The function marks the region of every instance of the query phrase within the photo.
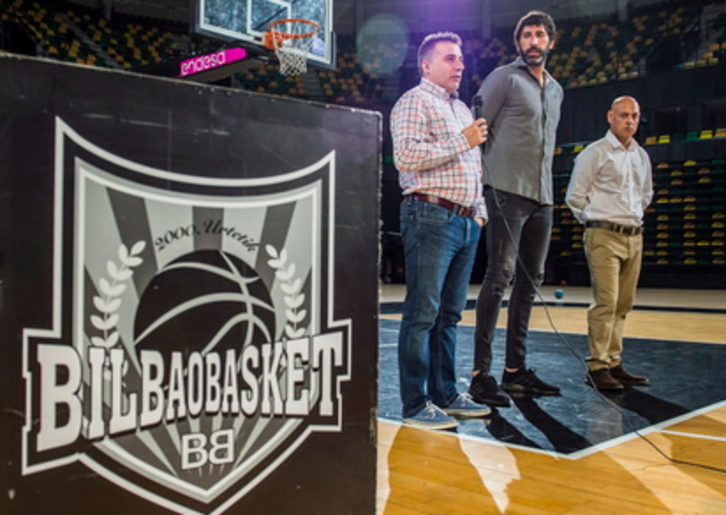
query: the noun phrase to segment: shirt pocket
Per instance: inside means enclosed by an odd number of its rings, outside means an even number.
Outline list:
[[[452,139],[453,136],[459,132],[454,122],[453,115],[451,117],[445,116],[437,112],[437,113],[431,115],[428,122],[429,136],[432,142],[448,141]]]

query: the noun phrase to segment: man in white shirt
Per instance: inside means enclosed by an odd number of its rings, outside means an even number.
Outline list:
[[[565,200],[576,218],[585,226],[584,247],[589,266],[594,300],[588,311],[589,355],[587,359],[589,371],[587,383],[599,390],[618,391],[625,385],[649,385],[648,377],[630,374],[622,365],[624,323],[627,315],[632,308],[641,268],[643,245],[642,222],[645,209],[651,202],[653,195],[651,162],[647,154],[633,138],[638,128],[640,116],[639,104],[633,97],[625,96],[614,100],[607,116],[610,128],[605,137],[587,146],[576,159]]]

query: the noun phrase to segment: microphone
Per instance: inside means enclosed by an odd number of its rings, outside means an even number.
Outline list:
[[[481,118],[483,103],[481,96],[477,94],[477,95],[473,96],[472,101],[473,113],[475,119]]]
[[[482,112],[483,104],[482,97],[478,94],[473,96],[472,101],[473,115],[475,119],[482,118]],[[483,154],[485,148],[486,142],[479,145]]]

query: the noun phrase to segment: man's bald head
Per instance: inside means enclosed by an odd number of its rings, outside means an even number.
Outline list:
[[[612,102],[611,107],[611,111],[618,104],[625,102],[628,103],[633,103],[637,108],[639,112],[639,105],[637,101],[634,97],[628,96],[622,96],[617,98]]]
[[[640,107],[637,101],[631,96],[622,96],[615,99],[612,103],[611,108],[608,112],[607,116],[611,131],[623,145],[627,147],[630,143],[634,135],[637,131],[640,119]]]

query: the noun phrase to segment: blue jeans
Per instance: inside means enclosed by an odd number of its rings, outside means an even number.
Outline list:
[[[481,229],[474,219],[461,217],[440,206],[408,197],[401,206],[401,226],[405,255],[407,295],[405,299],[398,346],[400,383],[404,417],[410,417],[419,412],[429,400],[439,406],[445,407],[457,397],[455,366],[456,326],[461,319],[461,312],[466,304],[469,282]]]
[[[474,369],[487,373],[491,371],[492,355],[492,343],[503,296],[507,287],[513,285],[508,307],[505,368],[525,368],[526,344],[529,322],[536,292],[544,278],[544,267],[548,250],[553,218],[553,206],[539,204],[533,200],[506,192],[496,192],[489,187],[484,193],[490,219],[487,228],[486,236],[488,261],[485,277],[477,299],[476,314]],[[519,252],[520,260],[516,260]]]

